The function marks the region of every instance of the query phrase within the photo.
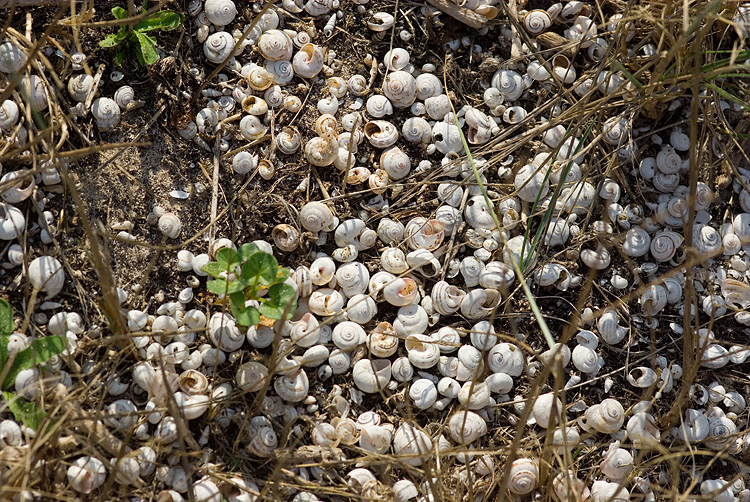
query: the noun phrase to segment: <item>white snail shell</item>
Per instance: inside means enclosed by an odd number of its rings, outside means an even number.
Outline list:
[[[289,155],[298,151],[301,145],[301,135],[298,129],[294,126],[286,126],[276,135],[276,143],[277,147],[281,153]]]
[[[378,225],[377,233],[381,240],[386,244],[392,245],[397,243],[403,239],[405,228],[403,224],[389,218],[383,218]]]
[[[596,480],[593,484],[590,491],[592,502],[622,502],[630,500],[630,494],[628,490],[618,482],[609,482],[601,480]]]
[[[266,31],[262,34],[257,44],[260,51],[264,58],[271,61],[290,60],[292,56],[293,48],[293,43],[290,37],[284,32],[280,30],[274,29]]]
[[[416,466],[421,466],[432,450],[432,441],[429,435],[408,422],[404,422],[396,431],[393,437],[393,443],[394,453],[399,456],[399,460],[409,465]],[[427,379],[422,379],[412,384],[412,389],[419,382]],[[427,380],[428,383],[434,387],[431,381]],[[437,392],[435,392],[435,399],[437,396]]]
[[[68,484],[77,492],[86,494],[90,493],[98,488],[103,484],[107,477],[107,470],[105,464],[96,458],[86,456],[77,458],[67,470],[67,476]]]
[[[546,393],[538,396],[533,405],[532,415],[536,422],[540,427],[547,428],[553,423],[552,420],[556,423],[561,423],[561,418],[563,410],[561,401],[552,393]]]
[[[68,91],[70,95],[75,101],[84,102],[86,99],[93,86],[94,78],[87,74],[83,73],[71,77],[68,82]],[[17,114],[17,105],[16,107],[16,116]],[[11,101],[14,105],[16,104]]]
[[[350,321],[345,321],[336,325],[333,330],[332,339],[333,343],[340,349],[343,351],[349,351],[353,350],[360,345],[366,342],[367,336],[363,328],[357,323]]]
[[[459,154],[463,153],[464,149],[463,143],[459,129],[455,124],[441,121],[435,123],[432,130],[432,139],[436,148],[440,153],[447,154],[451,152]],[[428,98],[426,105],[429,104],[431,100],[435,100],[441,97]],[[428,106],[428,114],[430,109]]]
[[[443,89],[441,81],[436,75],[429,73],[422,73],[416,77],[415,81],[416,85],[417,99],[423,101],[431,97],[437,96],[442,94]]]
[[[209,327],[208,332],[209,338],[213,345],[225,351],[233,352],[239,350],[246,339],[237,327],[234,318],[229,314],[217,312],[213,314],[209,321]],[[154,330],[152,325],[152,331]]]
[[[406,337],[405,346],[407,350],[409,361],[416,367],[422,369],[427,369],[436,365],[440,356],[440,351],[439,347],[429,336],[422,334],[413,334]]]
[[[487,424],[476,412],[463,410],[455,413],[450,418],[448,423],[450,434],[454,441],[460,444],[469,444],[482,437],[487,433]]]
[[[40,256],[32,261],[29,265],[28,270],[28,279],[34,289],[46,293],[46,298],[49,299],[55,296],[62,291],[65,279],[65,275],[61,264],[56,258],[49,256]]]
[[[402,133],[405,139],[410,142],[425,145],[430,141],[432,134],[432,128],[426,120],[420,117],[409,117],[404,123],[402,127]]]
[[[327,205],[316,201],[312,201],[304,205],[300,212],[300,225],[306,230],[315,233],[323,231],[332,231],[338,224],[338,220],[333,214]]]
[[[515,188],[518,192],[518,196],[524,201],[533,202],[538,198],[542,198],[546,196],[549,190],[549,182],[545,178],[545,173],[543,169],[539,169],[535,164],[527,164],[520,169],[514,180],[514,184]]]
[[[520,376],[523,372],[525,362],[525,358],[522,351],[516,346],[506,342],[502,342],[492,347],[487,356],[489,368],[496,373],[503,373],[515,377]]]
[[[415,407],[421,410],[429,409],[438,399],[438,392],[436,386],[431,380],[425,378],[421,378],[414,381],[411,385],[409,391],[409,396],[414,404]]]
[[[97,98],[92,105],[92,114],[96,121],[99,130],[104,131],[108,131],[118,124],[120,119],[120,109],[116,102],[109,98]]]
[[[627,436],[632,442],[634,447],[639,449],[644,448],[653,448],[660,443],[660,432],[657,426],[656,421],[651,414],[644,412],[633,413],[626,426]]]
[[[406,257],[401,249],[393,247],[387,247],[381,255],[381,265],[385,271],[395,274],[400,274],[405,272],[408,270],[409,266],[406,261]]]
[[[385,388],[391,377],[391,362],[386,359],[375,359],[371,360],[366,358],[358,361],[353,367],[352,372],[354,382],[358,389],[366,393],[375,393]]]
[[[14,42],[7,41],[0,45],[0,71],[4,73],[17,73],[22,68],[26,61],[26,56],[21,48],[18,47]]]
[[[338,291],[328,288],[322,288],[315,291],[313,291],[308,300],[308,305],[311,312],[317,315],[326,316],[330,316],[336,314],[344,307],[345,297]]]
[[[378,32],[385,31],[389,29],[393,26],[395,21],[394,16],[386,12],[375,12],[367,22],[368,27],[372,30]]]
[[[580,252],[580,260],[587,266],[595,270],[604,270],[609,266],[611,258],[608,250],[601,244],[599,244],[596,250],[585,249]]]
[[[426,98],[424,101],[425,110],[430,118],[441,122],[451,110],[451,102],[449,97],[446,94],[442,93]],[[442,135],[444,131],[442,129],[437,132]],[[435,133],[433,130],[433,136]]]
[[[18,203],[28,198],[32,193],[36,185],[34,178],[27,169],[19,169],[7,173],[0,177],[0,185],[10,186],[0,194],[3,200],[10,203]],[[9,184],[14,180],[19,180],[14,184]]]
[[[401,48],[395,48],[388,51],[384,57],[384,63],[387,69],[392,72],[404,69],[409,64],[410,56],[408,50]]]
[[[236,373],[235,380],[238,386],[244,391],[253,392],[257,392],[265,385],[269,372],[267,367],[261,363],[253,361],[250,361],[240,366]]]
[[[590,495],[590,491],[583,480],[577,478],[573,470],[561,471],[553,480],[552,485],[557,500],[561,502],[574,502],[580,500],[586,500]],[[553,4],[557,6],[562,4]]]
[[[617,400],[609,398],[598,404],[588,407],[583,418],[579,419],[579,423],[586,431],[595,430],[602,433],[613,434],[621,428],[624,422],[624,408]]]
[[[623,252],[629,256],[634,257],[640,257],[646,255],[649,251],[651,242],[651,238],[647,231],[640,227],[636,226],[631,228],[626,234],[622,247]]]
[[[493,76],[491,81],[492,87],[497,88],[505,97],[507,101],[515,101],[520,98],[525,88],[524,87],[523,78],[517,72],[510,70],[498,70]]]
[[[290,374],[279,376],[274,380],[274,389],[279,396],[286,401],[291,402],[300,402],[306,398],[309,388],[309,383],[307,375],[304,370],[300,368],[296,371]]]
[[[407,244],[414,250],[421,249],[426,249],[430,251],[435,251],[443,242],[445,230],[445,226],[441,221],[435,220],[428,220],[422,217],[415,217],[408,222],[405,228],[405,236]]]
[[[314,137],[307,142],[304,147],[305,159],[312,165],[320,167],[327,166],[333,164],[338,154],[338,142],[333,135],[327,135],[323,137],[318,136]]]
[[[130,104],[134,102],[135,98],[134,89],[128,85],[124,85],[117,89],[114,95],[114,100],[121,109],[127,108]]]
[[[272,237],[276,246],[283,251],[288,252],[294,251],[299,245],[299,233],[293,226],[285,224],[280,224],[275,226],[272,232]]]
[[[223,31],[218,31],[208,36],[203,45],[203,51],[206,58],[211,62],[216,64],[220,63],[230,57],[235,48],[235,41],[230,33]]]
[[[466,292],[453,285],[450,284],[445,281],[438,281],[433,287],[431,295],[433,302],[433,306],[437,312],[443,315],[450,315],[456,313],[459,309]]]
[[[538,461],[530,458],[518,458],[512,462],[508,476],[508,488],[511,493],[518,496],[529,494],[535,489],[538,482],[539,474],[539,470]]]
[[[178,237],[182,229],[182,224],[178,216],[173,213],[165,213],[158,219],[158,228],[166,237],[174,239]]]
[[[294,55],[292,64],[295,74],[303,78],[310,79],[316,76],[323,68],[325,57],[325,53],[322,47],[309,43],[300,47],[299,51]]]
[[[538,35],[548,30],[552,24],[552,20],[548,12],[539,9],[535,9],[526,13],[523,19],[524,28],[532,35]]]
[[[236,6],[232,0],[205,0],[204,11],[209,21],[213,24],[219,26],[224,26],[228,25],[233,21],[237,14]]]
[[[349,298],[347,305],[347,314],[350,320],[362,325],[367,323],[377,314],[378,310],[376,302],[368,295],[358,294]]]
[[[461,312],[466,318],[471,320],[482,319],[489,316],[499,304],[501,299],[501,295],[497,290],[486,288],[487,289],[479,288],[468,292],[466,296],[462,299],[460,308]]]
[[[409,73],[405,71],[394,71],[386,76],[383,85],[383,91],[385,95],[390,101],[395,108],[407,108],[416,100],[416,82],[413,76]]]
[[[395,353],[399,344],[399,338],[397,337],[393,328],[388,322],[381,322],[373,330],[367,338],[367,347],[372,355],[376,357],[383,358],[389,357]]]
[[[429,320],[428,316],[424,308],[419,305],[414,304],[410,304],[399,309],[396,319],[393,324],[396,334],[401,337],[406,337],[413,334],[423,334],[427,327]]]
[[[3,420],[0,424],[0,450],[8,446],[20,446],[24,440],[20,426],[13,420]]]

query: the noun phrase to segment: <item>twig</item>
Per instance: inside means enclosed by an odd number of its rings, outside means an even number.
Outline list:
[[[473,28],[480,29],[484,27],[488,19],[468,9],[463,8],[446,0],[426,0],[429,4],[457,20]]]
[[[216,230],[216,218],[218,210],[218,193],[219,185],[220,163],[220,135],[217,133],[214,149],[214,160],[213,158],[214,167],[212,181],[211,219],[212,223],[208,230],[208,238],[209,246],[212,244],[215,238]]]

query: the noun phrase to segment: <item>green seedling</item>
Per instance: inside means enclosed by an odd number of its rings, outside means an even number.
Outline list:
[[[151,14],[133,26],[124,26],[115,34],[111,34],[98,43],[102,47],[120,47],[115,59],[115,64],[120,67],[128,50],[134,50],[138,61],[144,66],[154,64],[159,58],[156,48],[157,40],[148,32],[161,31],[169,31],[178,28],[184,19],[183,15],[177,12],[169,10],[165,10]],[[111,11],[114,17],[119,20],[128,19],[128,13],[123,7],[113,7]]]
[[[249,243],[241,246],[238,250],[223,248],[216,253],[216,262],[210,262],[201,269],[215,279],[207,282],[208,291],[228,298],[232,313],[238,325],[251,326],[259,323],[261,314],[267,318],[278,320],[291,318],[297,307],[295,289],[284,281],[290,276],[290,270],[279,266],[277,261],[271,254],[261,251],[255,244]],[[258,301],[258,307],[246,306],[248,300]]]
[[[21,371],[33,368],[36,365],[42,363],[63,352],[66,347],[65,341],[61,336],[55,335],[34,339],[28,347],[12,355],[9,353],[8,346],[14,328],[12,307],[4,300],[0,299],[0,373],[2,393],[5,401],[16,420],[35,430],[46,417],[46,413],[34,402],[13,394],[10,390],[14,387],[16,378]]]

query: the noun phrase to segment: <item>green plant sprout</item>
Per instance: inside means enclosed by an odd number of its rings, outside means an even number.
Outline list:
[[[156,39],[147,33],[158,30],[167,31],[175,29],[180,26],[184,18],[182,14],[168,9],[151,14],[133,26],[124,26],[115,34],[110,34],[98,43],[102,47],[120,47],[115,59],[115,64],[120,67],[128,49],[134,50],[137,58],[141,65],[145,66],[154,64],[159,58],[156,48]],[[128,13],[123,7],[113,7],[111,11],[114,17],[119,20],[128,19]]]
[[[216,261],[208,263],[201,269],[215,279],[207,282],[207,289],[216,295],[224,295],[228,298],[232,314],[239,326],[252,326],[260,323],[260,315],[276,320],[291,318],[297,308],[296,290],[284,281],[290,276],[290,269],[279,266],[277,261],[271,254],[261,251],[255,244],[245,243],[238,250],[223,248],[216,253]],[[248,300],[258,301],[258,307],[245,305]]]
[[[14,329],[12,308],[7,301],[0,299],[0,386],[5,401],[16,420],[37,431],[40,424],[46,417],[46,413],[34,402],[13,394],[10,390],[14,387],[16,378],[21,371],[30,369],[37,364],[42,363],[63,352],[67,345],[61,336],[55,335],[34,339],[28,347],[11,355],[7,347]]]

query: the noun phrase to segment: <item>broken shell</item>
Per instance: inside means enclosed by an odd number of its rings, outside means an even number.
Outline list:
[[[358,361],[354,366],[352,370],[352,374],[355,385],[361,390],[366,393],[375,393],[385,388],[391,377],[391,362],[386,359],[375,359],[371,360],[366,358]]]
[[[68,469],[67,474],[68,484],[76,491],[84,494],[88,494],[100,487],[107,478],[107,470],[105,464],[96,458],[86,456],[77,458]]]
[[[300,47],[299,51],[294,55],[292,64],[295,74],[302,78],[310,79],[316,76],[323,68],[325,57],[325,52],[323,48],[313,44],[309,43]]]
[[[293,226],[285,224],[281,224],[275,226],[272,232],[272,237],[277,247],[283,251],[288,252],[294,251],[299,245],[299,233]]]
[[[646,367],[638,367],[633,369],[628,373],[627,380],[632,385],[639,388],[647,388],[656,383],[659,377],[653,369]]]

